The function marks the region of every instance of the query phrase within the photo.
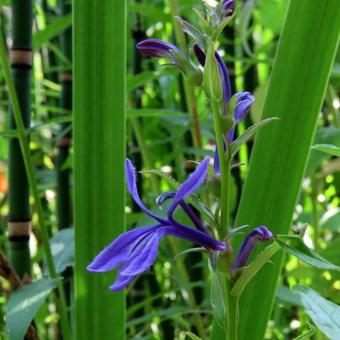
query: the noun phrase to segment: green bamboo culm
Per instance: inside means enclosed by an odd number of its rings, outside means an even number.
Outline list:
[[[75,236],[75,338],[97,340],[112,338],[116,340],[125,339],[125,292],[110,292],[108,288],[114,280],[115,273],[91,273],[86,270],[87,266],[100,251],[125,230],[125,218],[124,214],[125,200],[124,164],[125,154],[125,110],[126,56],[126,1],[99,0],[75,0],[73,4],[74,16],[74,127],[73,131],[74,149],[74,214]]]
[[[71,142],[71,127],[70,123],[65,123],[61,125],[59,137],[57,141],[57,145],[58,151],[56,160],[57,180],[57,221],[59,230],[70,227],[72,223],[72,208],[71,197],[70,180],[71,172],[70,167],[65,167],[65,163],[68,159]],[[65,71],[60,76],[61,86],[60,108],[67,110],[72,111],[72,71]],[[61,35],[61,51],[70,62],[72,61],[72,28],[68,27]],[[71,0],[59,0],[60,15],[68,15],[71,11]]]
[[[257,137],[251,159],[248,174],[240,204],[235,225],[249,224],[251,227],[264,224],[275,233],[288,233],[290,227],[310,149],[339,40],[340,26],[340,8],[338,0],[314,0],[291,0],[286,17],[272,71],[270,83],[264,107],[264,117],[276,116],[281,119],[260,131]],[[238,336],[239,340],[263,340],[273,303],[275,290],[283,259],[283,254],[273,256],[273,263],[267,264],[251,282],[241,297]],[[234,249],[241,243],[239,239]]]
[[[8,165],[9,181],[9,258],[10,262],[20,277],[25,274],[31,275],[31,263],[29,245],[31,217],[29,199],[29,186],[19,142],[17,138],[12,138],[9,142],[9,161]],[[30,126],[30,118],[31,104],[30,100],[31,78],[32,56],[32,0],[12,0],[12,45],[10,53],[10,60],[12,76],[17,94],[23,121],[26,128]],[[10,108],[10,129],[16,129],[15,119],[13,115],[12,108]]]

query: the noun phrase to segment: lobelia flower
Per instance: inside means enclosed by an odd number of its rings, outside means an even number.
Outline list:
[[[245,266],[250,256],[251,252],[258,242],[271,240],[273,236],[270,230],[263,226],[259,226],[251,231],[247,236],[243,242],[240,247],[236,258],[232,266],[232,271],[235,272],[240,268]]]
[[[137,48],[143,55],[151,57],[162,58],[166,58],[170,60],[174,65],[178,67],[184,72],[188,71],[190,69],[190,65],[188,61],[188,56],[184,52],[174,45],[168,42],[158,39],[146,39],[137,44]]]
[[[235,95],[236,97],[236,102],[233,113],[234,123],[231,129],[228,133],[228,139],[229,143],[232,143],[234,139],[234,135],[237,124],[243,120],[248,114],[251,106],[255,100],[255,97],[249,92],[240,92]],[[215,151],[214,162],[214,168],[216,175],[220,176],[219,154],[218,156],[217,147]],[[223,145],[226,150],[226,144],[223,139]]]
[[[155,260],[158,252],[159,243],[162,237],[170,235],[181,238],[197,244],[203,247],[208,251],[226,251],[226,243],[213,239],[187,203],[185,203],[184,198],[191,194],[199,188],[205,179],[208,169],[210,158],[206,157],[190,176],[180,186],[176,192],[167,192],[158,197],[157,203],[161,204],[168,199],[173,199],[173,200],[167,212],[167,217],[160,217],[145,207],[139,196],[137,189],[135,170],[130,160],[126,159],[125,167],[127,186],[129,192],[140,209],[156,221],[156,225],[134,229],[124,233],[117,238],[94,258],[91,264],[88,265],[87,270],[94,272],[103,272],[110,271],[117,268],[118,272],[114,284],[110,286],[110,290],[117,291],[126,287],[140,274],[148,270]],[[193,222],[197,229],[192,228],[176,221],[173,216],[177,206],[181,206],[185,212]]]
[[[232,12],[230,13],[233,13],[235,9],[235,5],[234,0],[224,0],[222,4],[222,11],[226,11],[228,10]]]

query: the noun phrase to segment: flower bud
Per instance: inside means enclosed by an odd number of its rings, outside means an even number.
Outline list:
[[[222,83],[217,60],[215,55],[215,51],[213,42],[209,42],[208,47],[207,55],[206,57],[204,69],[203,80],[204,87],[208,96],[210,100],[221,101],[223,93],[222,88]]]

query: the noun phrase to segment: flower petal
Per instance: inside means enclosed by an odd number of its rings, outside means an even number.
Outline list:
[[[234,0],[224,0],[222,4],[222,11],[225,11],[229,10],[233,12],[235,9],[235,5]]]
[[[262,241],[267,241],[271,239],[272,239],[273,235],[272,235],[271,231],[264,226],[259,226],[251,231],[247,236],[241,245],[238,252],[236,259],[233,264],[232,266],[232,270],[235,271],[241,267],[245,266],[248,260],[253,249],[256,245],[258,243]]]
[[[220,73],[221,77],[223,92],[223,98],[225,105],[228,103],[231,97],[231,87],[229,75],[228,70],[226,65],[223,61],[219,54],[216,52],[215,54],[219,68]]]
[[[148,209],[145,206],[141,200],[138,193],[136,182],[136,178],[135,169],[131,161],[127,158],[125,162],[125,168],[127,187],[129,192],[138,206],[143,211],[148,215],[156,220],[161,223],[166,223],[166,220],[165,220],[158,216]]]
[[[87,266],[87,270],[93,272],[104,272],[109,271],[120,265],[126,261],[126,259],[130,254],[133,249],[139,242],[145,238],[145,236],[151,233],[159,227],[159,225],[154,226],[134,229],[129,231],[122,234],[118,237],[109,245],[100,252],[91,263]]]
[[[189,177],[182,183],[178,189],[175,197],[175,201],[178,201],[183,199],[197,190],[201,185],[205,179],[206,178],[209,164],[209,157],[205,157],[203,161],[201,163]]]
[[[216,176],[220,176],[221,174],[219,160],[219,156],[217,147],[216,145],[214,156],[214,169]],[[224,139],[223,138],[223,143],[224,151],[226,151],[226,143]]]
[[[118,272],[117,275],[116,279],[113,285],[112,285],[108,288],[112,291],[119,291],[125,288],[134,280],[136,276],[125,276]]]
[[[151,233],[140,243],[135,247],[120,269],[120,273],[125,276],[137,275],[149,269],[153,264],[157,256],[158,252],[159,242],[162,237],[166,234],[167,227],[161,227],[154,231],[156,232]]]
[[[225,243],[221,241],[215,239],[208,234],[199,230],[193,229],[184,225],[180,224],[177,226],[172,226],[166,230],[167,234],[184,239],[185,239],[203,247],[210,250],[225,251],[227,247]]]
[[[240,92],[236,94],[237,100],[236,105],[234,111],[234,116],[235,120],[237,123],[244,119],[247,115],[251,106],[255,100],[255,97],[249,92]]]
[[[164,58],[168,58],[172,59],[173,58],[173,54],[171,52],[172,50],[184,55],[184,53],[178,48],[174,45],[168,42],[158,39],[146,39],[137,44],[137,47],[139,51],[143,54],[147,56],[153,57]]]

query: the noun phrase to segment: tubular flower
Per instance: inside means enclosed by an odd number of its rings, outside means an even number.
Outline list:
[[[158,198],[158,204],[162,204],[167,199],[174,199],[170,205],[165,218],[157,215],[144,206],[141,200],[137,190],[135,170],[130,160],[126,159],[125,167],[127,186],[129,192],[141,210],[156,221],[156,225],[134,229],[124,233],[117,238],[94,258],[91,264],[86,268],[90,271],[97,272],[103,272],[110,271],[116,268],[118,269],[116,280],[109,288],[115,292],[126,287],[140,274],[148,270],[155,261],[158,251],[159,243],[162,237],[171,235],[177,237],[193,242],[205,248],[209,251],[225,251],[227,247],[225,243],[215,239],[211,236],[191,209],[184,201],[185,197],[191,194],[199,188],[205,179],[207,172],[209,163],[209,159],[207,156],[190,176],[181,185],[176,192],[165,193]],[[173,216],[175,211],[178,206],[182,207],[197,228],[197,230],[176,221]]]
[[[236,97],[236,104],[234,108],[233,117],[234,119],[234,123],[231,129],[228,133],[228,139],[229,143],[232,143],[234,139],[234,135],[237,124],[245,118],[249,112],[251,106],[255,100],[255,97],[249,92],[240,92],[235,95]],[[220,175],[219,156],[216,148],[215,152],[214,161],[214,168],[216,175]],[[223,145],[226,150],[226,144],[223,139]]]
[[[225,104],[226,105],[229,101],[231,97],[231,88],[228,70],[220,55],[216,52],[215,51],[215,56],[218,64],[220,76],[221,77],[223,93],[223,100]],[[205,54],[199,46],[200,45],[196,44],[193,46],[193,50],[200,65],[204,67],[206,58]]]
[[[232,12],[230,13],[233,13],[235,9],[235,5],[234,0],[224,0],[222,4],[222,11],[224,12],[228,10]]]
[[[184,52],[174,45],[168,42],[158,39],[146,39],[137,44],[137,48],[143,55],[151,57],[162,58],[166,58],[170,60],[174,65],[178,67],[185,72],[190,66],[188,60],[188,56]]]
[[[271,240],[273,236],[270,230],[263,226],[259,226],[251,231],[247,236],[241,245],[236,258],[232,266],[232,271],[235,272],[240,268],[245,266],[250,256],[251,252],[258,242],[267,241]]]

